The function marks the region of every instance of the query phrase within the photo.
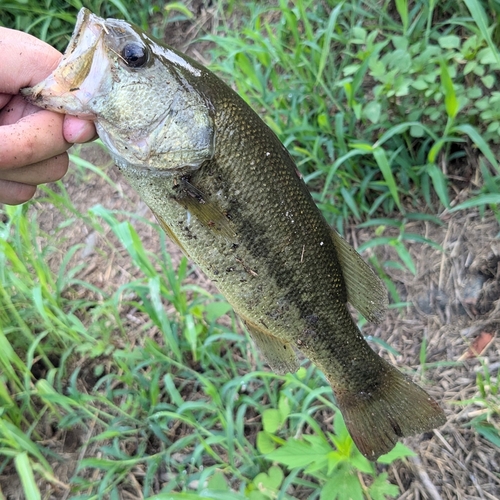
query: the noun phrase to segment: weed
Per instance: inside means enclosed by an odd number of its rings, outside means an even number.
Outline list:
[[[500,383],[498,377],[492,377],[490,368],[487,364],[482,363],[481,369],[477,374],[477,382],[478,392],[477,396],[470,400],[464,401],[463,404],[476,405],[482,409],[473,412],[474,415],[468,424],[489,441],[496,447],[500,447]]]

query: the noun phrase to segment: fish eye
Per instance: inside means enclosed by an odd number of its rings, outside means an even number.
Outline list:
[[[132,42],[125,45],[121,51],[121,55],[123,59],[129,67],[134,68],[139,68],[145,65],[148,60],[148,53],[143,45],[136,43]]]

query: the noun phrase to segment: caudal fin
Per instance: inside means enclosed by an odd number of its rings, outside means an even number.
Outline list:
[[[428,431],[444,424],[446,420],[443,410],[439,406],[425,391],[409,380],[396,369],[387,363],[384,367],[384,382],[371,392],[359,392],[355,395],[346,393],[336,394],[338,405],[344,417],[345,422],[354,442],[362,454],[370,460],[375,460],[392,449],[400,438]]]

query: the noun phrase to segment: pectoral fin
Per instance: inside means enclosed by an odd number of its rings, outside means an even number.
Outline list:
[[[339,260],[347,290],[347,301],[360,312],[367,320],[378,323],[382,320],[388,305],[388,298],[387,291],[382,281],[349,243],[339,234],[335,231],[332,231],[332,238],[337,251],[337,256]]]
[[[219,206],[202,193],[199,189],[194,186],[187,181],[183,180],[180,191],[180,195],[176,200],[181,204],[205,227],[216,233],[220,234],[230,242],[234,243],[236,240],[236,234],[228,217]]]
[[[255,326],[245,321],[244,321],[250,335],[254,341],[263,357],[267,362],[273,371],[278,374],[284,374],[297,371],[300,366],[295,352],[291,345],[267,333]]]

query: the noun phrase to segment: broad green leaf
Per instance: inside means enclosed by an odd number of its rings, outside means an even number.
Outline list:
[[[352,33],[354,38],[352,41],[354,42],[352,43],[357,43],[353,40],[359,41],[361,43],[365,43],[367,35],[367,31],[362,27],[358,26],[354,26],[352,29]]]
[[[268,432],[264,431],[259,431],[257,435],[256,442],[256,446],[258,451],[263,454],[266,455],[272,452],[276,449],[277,445]]]
[[[449,35],[445,36],[442,36],[438,38],[438,42],[440,46],[444,49],[458,49],[460,46],[461,42],[460,37],[459,37],[455,35]]]
[[[328,453],[332,450],[326,442],[324,447],[318,448],[305,441],[291,438],[287,441],[284,446],[270,453],[265,457],[269,460],[273,460],[283,464],[291,468],[301,467],[305,467],[318,460],[323,460],[326,453]]]
[[[387,481],[388,474],[384,472],[376,477],[374,481],[369,488],[370,496],[372,500],[385,500],[388,498],[393,498],[397,497],[399,493],[399,489],[396,485],[392,484]]]
[[[284,478],[283,472],[279,466],[273,466],[269,468],[268,473],[260,473],[254,478],[253,483],[260,488],[258,490],[269,490],[272,492],[276,492],[280,486]]]
[[[264,430],[269,433],[273,434],[281,427],[282,423],[281,415],[279,409],[266,409],[262,414],[262,421]]]
[[[333,474],[323,487],[320,496],[320,500],[363,500],[363,491],[356,473],[353,469],[347,466],[343,466],[335,470]]]
[[[377,459],[377,462],[385,464],[390,464],[397,460],[405,457],[409,457],[416,456],[415,452],[414,452],[409,448],[400,442],[397,442],[396,446],[388,453],[381,456]]]
[[[412,126],[410,129],[410,135],[413,137],[421,137],[425,136],[423,127],[422,127],[418,125],[416,126]]]
[[[496,51],[489,47],[483,49],[478,53],[477,57],[481,65],[477,69],[481,68],[481,73],[475,73],[481,76],[484,74],[484,66],[488,65],[492,65],[497,62],[496,57]]]
[[[418,90],[426,90],[429,86],[429,84],[422,78],[418,78],[410,84],[414,88]]]
[[[229,491],[229,489],[225,476],[222,472],[218,471],[217,471],[209,480],[207,485],[209,490]]]
[[[233,309],[230,304],[224,301],[218,301],[216,302],[211,302],[205,306],[205,312],[207,321],[210,323],[218,319]]]
[[[480,79],[486,88],[491,89],[493,86],[495,82],[495,76],[491,74],[487,75]]]
[[[370,101],[363,109],[363,115],[367,118],[374,124],[378,123],[380,118],[381,112],[382,107],[381,107],[380,103],[379,103],[375,101]]]
[[[278,405],[278,408],[280,412],[281,420],[281,426],[284,423],[290,414],[291,410],[290,405],[289,398],[283,395],[280,398]]]

